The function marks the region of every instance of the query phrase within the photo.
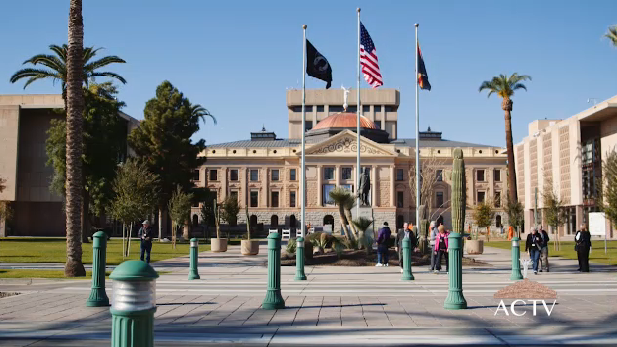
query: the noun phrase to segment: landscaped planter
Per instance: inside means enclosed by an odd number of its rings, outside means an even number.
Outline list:
[[[484,240],[467,240],[465,242],[467,254],[482,254],[483,252]]]
[[[211,241],[211,251],[216,252],[226,252],[227,250],[228,239],[224,238],[212,238]]]
[[[241,240],[241,251],[242,255],[257,255],[259,252],[259,241],[257,240]]]

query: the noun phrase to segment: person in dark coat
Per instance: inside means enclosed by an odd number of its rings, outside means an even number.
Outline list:
[[[389,266],[388,261],[388,253],[390,245],[391,231],[389,227],[387,222],[384,222],[383,227],[379,230],[378,235],[377,241],[378,249],[378,262],[375,266]]]
[[[403,261],[403,241],[405,237],[409,237],[411,242],[411,246],[412,252],[417,246],[417,238],[412,229],[412,225],[404,222],[403,229],[397,232],[396,239],[396,250],[398,254],[399,263],[401,268],[401,274],[403,271],[404,266]]]
[[[550,240],[548,233],[543,229],[541,229],[540,233],[539,233],[542,240],[541,252],[540,256],[541,262],[541,267],[540,272],[545,271],[545,272],[549,272],[548,250],[548,244]]]
[[[150,261],[153,235],[153,231],[148,220],[145,220],[142,225],[138,232],[138,236],[141,242],[140,245],[140,260],[144,262],[144,253],[146,253],[146,262],[149,263]]]
[[[591,246],[591,236],[589,231],[587,230],[586,225],[582,224],[579,231],[576,232],[575,237],[575,249],[577,252],[579,267],[579,272],[589,272],[589,257]]]
[[[538,232],[536,227],[532,227],[531,232],[527,237],[525,250],[529,255],[533,262],[533,270],[534,274],[538,274],[538,266],[542,244],[542,239]]]

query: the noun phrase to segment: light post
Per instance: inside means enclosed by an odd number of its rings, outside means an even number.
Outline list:
[[[91,292],[86,304],[89,307],[96,307],[109,306],[109,300],[105,291],[105,280],[106,258],[106,245],[107,237],[106,233],[102,231],[98,231],[93,236],[93,252],[92,275],[92,279]]]
[[[402,262],[403,260],[403,274],[401,280],[413,280],[415,279],[412,273],[411,268],[411,241],[409,237],[404,237],[403,242],[402,240],[403,246],[403,257]]]
[[[273,310],[285,308],[285,302],[281,293],[281,236],[277,231],[268,235],[268,287],[266,296],[262,304],[262,308],[266,310]]]
[[[305,264],[305,256],[304,237],[301,236],[296,239],[296,274],[293,280],[306,280],[307,278],[305,274],[304,268]]]
[[[190,269],[188,277],[188,280],[200,279],[200,277],[198,273],[198,239],[193,237],[190,241]]]
[[[449,244],[448,250],[449,254],[448,256],[449,266],[449,289],[447,297],[444,303],[444,308],[450,310],[467,309],[467,303],[463,295],[462,280],[462,235],[457,232],[453,232],[448,236]]]
[[[154,313],[156,309],[156,280],[159,276],[155,270],[148,264],[142,261],[133,260],[122,263],[113,271],[110,277],[113,281],[113,291],[111,312],[112,316],[112,326],[111,347],[152,347],[154,339],[153,329],[154,319]]]
[[[512,271],[510,279],[513,280],[522,280],[523,278],[520,268],[520,240],[517,236],[512,239]]]

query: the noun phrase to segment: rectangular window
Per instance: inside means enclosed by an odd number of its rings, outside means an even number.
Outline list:
[[[404,179],[404,173],[403,169],[397,169],[396,174],[396,180],[399,181],[403,181]]]
[[[485,180],[485,170],[477,170],[476,173],[476,180],[480,182],[486,181]]]
[[[250,207],[258,207],[258,192],[256,191],[251,191],[250,194]]]
[[[436,192],[436,207],[439,208],[444,204],[444,197],[443,192]]]
[[[483,192],[477,192],[477,203],[479,204],[484,202],[485,200],[485,194],[487,193]]]
[[[335,168],[331,167],[327,167],[325,168],[324,169],[324,179],[327,180],[333,180],[334,178],[334,176]]]
[[[209,171],[209,180],[212,181],[217,181],[218,179],[218,171],[215,169]]]
[[[334,201],[330,198],[329,194],[335,187],[335,185],[333,184],[325,184],[323,185],[322,196],[322,205],[330,205],[334,204]]]
[[[443,181],[443,170],[437,170],[436,173],[436,181],[439,182]]]
[[[199,181],[200,179],[200,171],[199,169],[195,169],[193,173],[193,175],[192,179],[195,181]]]
[[[348,106],[347,111],[347,112],[352,113],[356,113],[357,111],[357,107],[355,106]]]
[[[494,205],[496,208],[500,208],[501,206],[501,192],[497,191],[496,193],[495,191],[494,201]]]
[[[276,170],[272,170],[272,181],[279,181],[279,171],[277,168]]]
[[[404,192],[402,191],[397,191],[397,206],[398,208],[402,208],[404,205]]]
[[[320,105],[316,106],[317,108],[317,112],[324,112],[324,105]]]
[[[374,107],[374,111],[375,113],[380,112],[381,112],[381,105],[377,105],[375,106]]]
[[[293,108],[292,106],[292,111],[297,113],[301,113],[302,111],[302,106],[294,106]],[[305,105],[305,112],[312,112],[312,105]]]
[[[292,207],[296,207],[296,192],[294,191],[290,191],[289,199],[289,206]]]
[[[292,181],[295,181],[296,179],[296,169],[290,169],[290,178],[288,178]]]
[[[342,168],[341,171],[341,179],[346,180],[348,180],[352,178],[352,168]]]
[[[393,106],[385,106],[385,111],[388,112],[393,112],[394,110]]]
[[[330,113],[334,113],[343,112],[343,107],[341,106],[331,106],[333,105],[329,106],[329,111]]]
[[[362,108],[363,111],[361,112],[366,113],[370,112],[370,106],[368,105],[363,105]]]
[[[230,197],[236,200],[237,202],[238,198],[238,191],[231,191],[230,193]]]
[[[498,182],[502,181],[501,180],[501,170],[497,169],[495,169],[494,172],[494,180]]]
[[[308,120],[306,120],[305,123],[305,131],[307,131],[311,130],[313,126],[313,122]]]
[[[259,179],[259,170],[250,170],[250,181],[258,181]]]
[[[233,169],[231,170],[230,171],[230,180],[233,181],[238,181],[238,171],[237,169]]]
[[[279,207],[279,192],[271,192],[271,207]]]

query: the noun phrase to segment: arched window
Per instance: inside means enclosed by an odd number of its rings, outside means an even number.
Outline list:
[[[289,218],[289,224],[290,228],[295,228],[296,226],[296,219],[295,215],[291,215]]]
[[[402,215],[398,215],[396,221],[396,228],[403,228],[404,221],[404,217]]]
[[[272,215],[271,217],[270,228],[273,229],[277,229],[278,227],[278,216],[276,215]]]
[[[323,220],[323,224],[326,225],[330,225],[332,226],[332,230],[334,230],[334,217],[331,215],[326,215]]]
[[[496,219],[495,223],[497,228],[500,228],[502,226],[501,215],[497,215],[496,218]]]
[[[251,215],[249,220],[251,228],[252,227],[256,227],[257,225],[257,216],[255,215]]]
[[[199,224],[199,219],[197,215],[198,214],[194,214],[192,218],[192,223],[193,227],[197,227]]]

